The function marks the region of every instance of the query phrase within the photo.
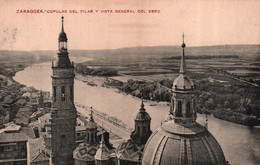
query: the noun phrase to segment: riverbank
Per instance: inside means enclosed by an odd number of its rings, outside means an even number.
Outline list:
[[[250,126],[260,126],[259,118],[256,116],[259,115],[258,104],[252,104],[255,98],[251,96],[247,96],[244,98],[244,92],[248,92],[248,90],[253,90],[249,87],[246,87],[239,85],[230,86],[221,82],[212,82],[211,76],[209,79],[195,80],[195,83],[197,87],[196,96],[198,113],[203,114],[211,114],[215,117],[224,120],[235,123]],[[169,102],[171,95],[171,87],[173,79],[164,79],[160,81],[149,82],[137,80],[129,80],[124,82],[117,80],[112,77],[84,76],[86,75],[77,74],[77,79],[89,85],[117,89],[121,93],[125,94],[129,94],[135,97],[141,98],[158,102],[162,101]],[[234,89],[236,89],[242,93],[237,94]],[[223,96],[223,91],[224,89],[226,92]],[[257,91],[251,94],[257,94]],[[229,83],[226,80],[225,83]]]

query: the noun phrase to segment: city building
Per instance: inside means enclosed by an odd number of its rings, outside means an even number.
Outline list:
[[[14,164],[21,165],[27,165],[28,161],[28,139],[30,139],[30,137],[25,134],[21,131],[21,126],[13,124],[12,124],[7,127],[1,130],[0,135],[0,165]]]
[[[176,165],[184,164],[182,165],[193,165],[208,164],[220,165],[227,164],[222,150],[220,146],[216,140],[213,136],[207,129],[207,128],[201,125],[196,122],[196,113],[194,95],[194,85],[192,81],[186,74],[185,54],[185,50],[184,35],[183,36],[183,43],[182,45],[183,51],[180,68],[180,74],[173,83],[172,91],[173,93],[171,101],[171,109],[169,115],[165,118],[165,122],[151,135],[147,142],[143,153],[142,162],[143,165],[149,165],[154,164],[163,165],[167,164]]]

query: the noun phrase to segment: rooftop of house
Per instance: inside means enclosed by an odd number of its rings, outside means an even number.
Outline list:
[[[29,138],[30,140],[31,138],[31,137],[27,135],[26,135],[24,131],[22,131],[22,127],[18,125],[12,124],[8,126],[7,127],[0,130],[0,143],[4,143],[19,142],[27,142]]]

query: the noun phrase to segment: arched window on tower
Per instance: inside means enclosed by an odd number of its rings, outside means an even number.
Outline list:
[[[70,100],[73,102],[74,95],[72,94],[74,94],[73,89],[73,85],[71,85],[70,88]]]
[[[91,133],[91,137],[90,141],[93,142],[94,142],[94,135],[95,134]]]
[[[196,112],[196,102],[194,98],[193,100],[193,104],[194,112]]]
[[[56,102],[56,86],[53,86],[53,101]]]
[[[186,104],[186,117],[191,117],[192,115],[191,110],[190,103],[189,100]]]
[[[87,133],[86,136],[86,141],[89,141],[89,133]]]
[[[182,117],[182,102],[180,101],[178,101],[178,106],[176,114],[176,117]]]
[[[171,99],[170,111],[171,115],[174,109],[174,101],[175,100]]]
[[[61,93],[61,100],[64,101],[65,101],[65,86],[62,86]]]
[[[138,126],[137,129],[138,134],[140,134],[140,126]]]
[[[62,135],[61,138],[61,147],[62,149],[67,147],[67,139],[65,135]]]
[[[143,126],[143,131],[145,134],[146,131],[145,126]]]

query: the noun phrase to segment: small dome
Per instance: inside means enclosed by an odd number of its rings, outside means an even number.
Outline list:
[[[64,17],[63,16],[61,17],[62,21],[62,29],[59,35],[59,39],[58,37],[59,42],[67,42],[67,36],[65,32],[64,33],[63,21]]]
[[[185,125],[176,123],[172,120],[162,124],[162,126],[160,127],[151,135],[146,144],[143,154],[142,164],[145,165],[156,164],[160,165],[169,164],[173,165],[184,164],[196,165],[205,164],[209,164],[220,165],[227,164],[222,150],[220,146],[216,140],[206,128],[197,123],[190,125]]]
[[[61,32],[60,32],[58,40],[60,41],[58,42],[67,42],[68,38],[67,40],[67,36],[65,32],[63,31]]]
[[[146,112],[146,111],[144,107],[144,104],[142,99],[141,107],[135,118],[135,120],[142,121],[152,120],[151,119],[150,115]]]
[[[175,80],[173,83],[173,87],[172,87],[174,91],[176,88],[178,89],[185,90],[190,90],[194,88],[194,85],[190,78],[184,74],[180,74]]]
[[[94,120],[93,117],[93,113],[92,106],[90,111],[91,113],[89,115],[90,119],[89,117],[89,121],[86,126],[86,129],[97,129],[97,125]]]
[[[90,120],[87,124],[86,127],[86,129],[97,129],[97,124],[93,121]]]
[[[143,120],[148,121],[146,120],[151,120],[151,119],[150,115],[146,112],[138,112],[135,118],[135,120],[139,120],[139,121]]]

